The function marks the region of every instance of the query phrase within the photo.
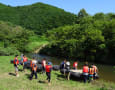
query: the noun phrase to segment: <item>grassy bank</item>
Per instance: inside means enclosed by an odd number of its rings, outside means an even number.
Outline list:
[[[47,42],[46,38],[38,36],[34,36],[29,38],[30,44],[29,42],[26,46],[26,51],[28,52],[32,52],[40,47],[45,44],[48,44],[48,40]]]
[[[68,81],[59,73],[61,72],[53,71],[52,74],[52,78],[50,87],[47,83],[42,82],[46,80],[46,75],[43,75],[38,73],[38,78],[37,80],[33,79],[31,82],[29,79],[30,71],[28,70],[25,72],[21,72],[21,71],[19,72],[20,76],[21,77],[15,77],[14,70],[14,68],[12,64],[10,64],[10,60],[14,58],[13,56],[0,56],[0,90],[115,90],[115,84],[109,82],[109,83],[101,81],[97,81],[93,83],[88,84],[90,83],[85,84],[81,82],[77,81],[73,81],[73,80]],[[20,69],[22,69],[22,66],[19,66]],[[41,82],[39,82],[40,80]]]

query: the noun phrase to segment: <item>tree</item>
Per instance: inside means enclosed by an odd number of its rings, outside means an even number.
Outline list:
[[[78,18],[81,18],[89,16],[88,15],[88,13],[84,10],[86,9],[81,9],[78,13]]]

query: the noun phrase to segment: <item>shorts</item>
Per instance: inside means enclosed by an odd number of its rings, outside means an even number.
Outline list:
[[[19,67],[15,66],[15,71],[18,72],[18,68]]]

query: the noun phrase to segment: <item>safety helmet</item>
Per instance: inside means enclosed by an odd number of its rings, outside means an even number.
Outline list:
[[[50,62],[48,62],[48,65],[52,65],[52,63]]]

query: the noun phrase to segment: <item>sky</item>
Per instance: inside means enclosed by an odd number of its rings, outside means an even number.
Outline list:
[[[51,5],[56,6],[56,7],[64,9],[66,11],[76,14],[80,11],[80,9],[84,8],[88,14],[89,13],[91,15],[93,15],[99,12],[108,13],[113,12],[111,13],[115,13],[115,0],[0,0],[0,3],[2,3],[6,5],[14,6],[18,6],[29,5],[39,2],[40,2]]]

